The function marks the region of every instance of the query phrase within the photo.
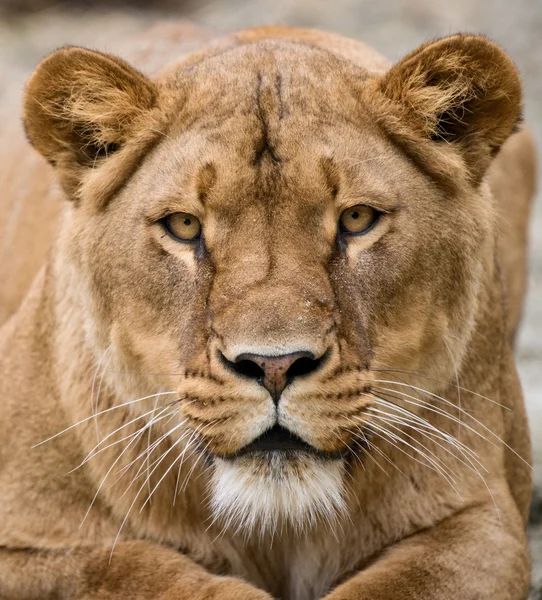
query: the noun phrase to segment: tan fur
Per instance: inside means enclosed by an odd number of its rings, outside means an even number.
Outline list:
[[[529,438],[511,348],[524,294],[526,226],[535,177],[533,144],[526,128],[513,133],[521,113],[521,86],[515,67],[499,47],[481,36],[459,35],[427,43],[393,67],[365,45],[320,32],[274,27],[245,30],[182,58],[183,26],[167,25],[150,35],[161,43],[140,63],[161,67],[152,80],[115,57],[76,48],[62,49],[45,59],[27,83],[23,120],[30,143],[55,167],[48,165],[13,134],[3,163],[0,230],[0,404],[0,598],[177,599],[389,600],[398,598],[519,600],[526,597],[530,572],[525,530],[531,487]],[[312,374],[292,380],[276,407],[264,387],[229,370],[217,353],[231,360],[248,349],[273,355],[306,349],[328,358]],[[330,462],[304,454],[276,460],[231,457],[277,420],[313,446],[339,457]],[[342,209],[366,203],[384,212],[375,227],[364,236],[347,238],[336,230]],[[203,224],[204,243],[184,245],[166,235],[159,218],[176,211],[195,214]],[[242,485],[228,514],[229,484]],[[255,489],[270,508],[259,515]]]

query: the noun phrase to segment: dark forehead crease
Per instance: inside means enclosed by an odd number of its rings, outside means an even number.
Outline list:
[[[269,85],[268,78],[259,73],[257,76],[256,97],[256,113],[261,127],[260,139],[256,146],[253,164],[256,166],[260,166],[265,156],[268,156],[274,164],[279,164],[281,160],[270,137],[270,113],[274,112],[278,120],[281,121],[284,110],[282,95],[282,84],[277,84],[278,74],[273,77],[275,84]]]
[[[205,58],[199,63],[185,67],[185,78],[180,71],[177,75],[176,84],[185,91],[182,111],[185,130],[195,127],[219,130],[233,119],[256,114],[263,132],[260,150],[256,154],[256,164],[264,155],[270,155],[275,159],[279,158],[272,144],[268,144],[270,132],[273,139],[275,131],[270,131],[270,124],[277,124],[286,119],[310,118],[311,125],[329,124],[356,119],[357,105],[361,97],[360,90],[369,76],[366,70],[327,50],[308,44],[285,40],[268,39],[251,42],[223,50],[219,53]]]
[[[228,48],[219,53],[202,58],[200,62],[182,67],[175,77],[174,86],[181,88],[203,89],[212,96],[220,97],[224,99],[235,97],[240,100],[239,95],[254,89],[254,82],[257,75],[273,80],[277,97],[283,99],[293,95],[306,97],[316,89],[323,96],[344,93],[349,84],[357,86],[369,77],[369,73],[363,68],[328,50],[307,44],[287,40],[267,39],[248,43]],[[285,115],[284,109],[281,115]]]

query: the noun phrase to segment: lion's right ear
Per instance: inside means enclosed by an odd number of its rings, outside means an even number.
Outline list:
[[[112,56],[76,47],[67,47],[57,51],[42,61],[27,83],[24,102],[24,124],[30,143],[57,169],[59,178],[69,195],[75,191],[85,171],[117,150],[133,135],[142,117],[149,114],[157,102],[158,90],[150,80],[122,60]]]

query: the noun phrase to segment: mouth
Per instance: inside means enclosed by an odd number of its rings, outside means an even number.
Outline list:
[[[232,458],[249,455],[257,453],[265,453],[269,454],[278,452],[292,454],[300,452],[307,453],[329,460],[337,459],[342,457],[341,452],[323,452],[312,446],[287,429],[277,424],[276,424],[250,443],[235,453]]]

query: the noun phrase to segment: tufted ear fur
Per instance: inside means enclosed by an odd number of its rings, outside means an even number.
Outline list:
[[[24,124],[29,140],[46,159],[57,168],[60,180],[70,195],[74,192],[86,170],[92,167],[123,146],[134,133],[142,118],[150,112],[157,102],[158,90],[150,80],[123,61],[115,57],[86,49],[74,47],[67,47],[57,51],[42,61],[27,83],[24,102]]]
[[[449,143],[461,152],[474,182],[478,183],[503,143],[515,129],[520,119],[522,97],[521,84],[518,72],[512,61],[500,47],[483,36],[478,35],[458,34],[422,45],[395,65],[382,77],[377,80],[378,90],[391,101],[398,114],[398,122],[416,131],[426,138],[439,143]]]

